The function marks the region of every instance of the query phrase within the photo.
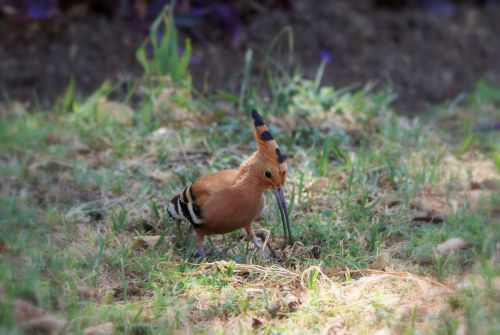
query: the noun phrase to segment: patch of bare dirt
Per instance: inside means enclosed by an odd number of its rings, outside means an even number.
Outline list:
[[[445,221],[452,213],[464,208],[468,208],[474,211],[482,211],[492,215],[496,215],[498,209],[492,198],[493,194],[499,190],[500,180],[500,175],[494,165],[490,160],[476,158],[466,160],[458,159],[453,156],[448,156],[443,159],[440,167],[444,176],[440,185],[425,185],[419,189],[415,196],[412,200],[410,206],[413,210],[412,217],[413,221],[433,223],[439,223]],[[449,179],[451,184],[445,185]]]

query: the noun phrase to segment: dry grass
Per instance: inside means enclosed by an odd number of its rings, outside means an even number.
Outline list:
[[[329,334],[346,333],[353,334],[364,333],[374,325],[381,324],[394,329],[396,333],[405,332],[402,328],[398,330],[398,322],[412,317],[414,330],[424,331],[434,328],[433,319],[447,299],[455,290],[431,278],[419,276],[408,272],[377,271],[373,270],[341,271],[333,275],[326,275],[320,266],[312,266],[302,271],[294,271],[276,265],[269,267],[246,264],[238,264],[220,261],[199,265],[195,271],[185,275],[203,276],[219,272],[227,272],[229,268],[232,273],[228,283],[233,288],[243,287],[250,299],[261,299],[267,289],[270,302],[268,308],[250,317],[246,315],[232,316],[221,318],[198,320],[189,323],[181,333],[189,333],[198,327],[210,329],[210,333],[216,333],[218,329],[230,333],[236,329],[263,334],[273,328],[293,330],[293,333],[306,333],[311,330],[311,325],[322,325],[320,333]],[[205,304],[210,300],[202,296],[198,298],[200,311],[210,308]],[[360,278],[345,280],[357,274]],[[358,321],[362,315],[363,322]]]

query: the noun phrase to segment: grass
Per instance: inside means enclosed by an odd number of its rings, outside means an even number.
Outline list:
[[[135,84],[125,99],[112,99],[117,86],[106,82],[91,97],[77,97],[73,85],[51,110],[33,110],[12,101],[0,106],[0,298],[0,333],[23,333],[13,316],[14,299],[24,299],[69,322],[66,329],[77,335],[90,326],[112,321],[115,333],[144,334],[187,333],[323,333],[328,330],[367,334],[380,330],[408,334],[428,333],[449,334],[460,332],[491,335],[499,331],[498,245],[499,237],[498,188],[485,183],[499,178],[499,133],[473,131],[473,124],[493,120],[500,108],[499,89],[482,82],[461,101],[441,106],[420,120],[400,117],[390,108],[394,95],[389,91],[376,91],[369,87],[340,90],[320,85],[322,71],[312,80],[267,68],[259,78],[269,78],[268,96],[255,86],[249,69],[257,56],[249,52],[241,91],[200,98],[190,87],[186,64],[189,48],[176,62],[162,65],[162,53],[154,51],[152,59],[141,58],[147,77]],[[286,247],[272,197],[266,194],[267,206],[255,226],[266,237],[264,250],[255,250],[240,240],[240,232],[210,238],[206,247],[210,257],[204,262],[193,260],[194,240],[187,224],[178,225],[165,217],[163,207],[173,194],[200,175],[237,165],[255,149],[248,112],[251,106],[262,111],[286,156],[291,171],[287,187],[295,244]],[[464,239],[468,247],[443,255],[437,254],[436,246],[454,236]],[[173,31],[169,31],[157,47],[178,54]],[[440,216],[438,222],[432,222],[422,212]]]

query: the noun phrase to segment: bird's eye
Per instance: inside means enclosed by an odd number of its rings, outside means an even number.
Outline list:
[[[265,173],[264,173],[266,177],[270,179],[272,176],[271,172],[267,170],[265,170]]]

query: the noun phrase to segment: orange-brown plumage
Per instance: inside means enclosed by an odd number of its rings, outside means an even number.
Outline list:
[[[264,205],[263,195],[266,190],[271,188],[277,199],[279,204],[284,227],[288,224],[288,234],[290,235],[287,211],[282,187],[286,180],[287,166],[279,148],[259,114],[254,110],[252,116],[254,123],[254,134],[257,144],[257,151],[244,161],[238,169],[227,169],[212,174],[199,177],[191,184],[186,187],[183,192],[172,199],[168,206],[168,212],[172,218],[189,220],[194,226],[197,237],[198,254],[204,256],[203,243],[205,235],[226,233],[243,228],[256,246],[261,247],[253,233],[252,222],[260,213]]]

